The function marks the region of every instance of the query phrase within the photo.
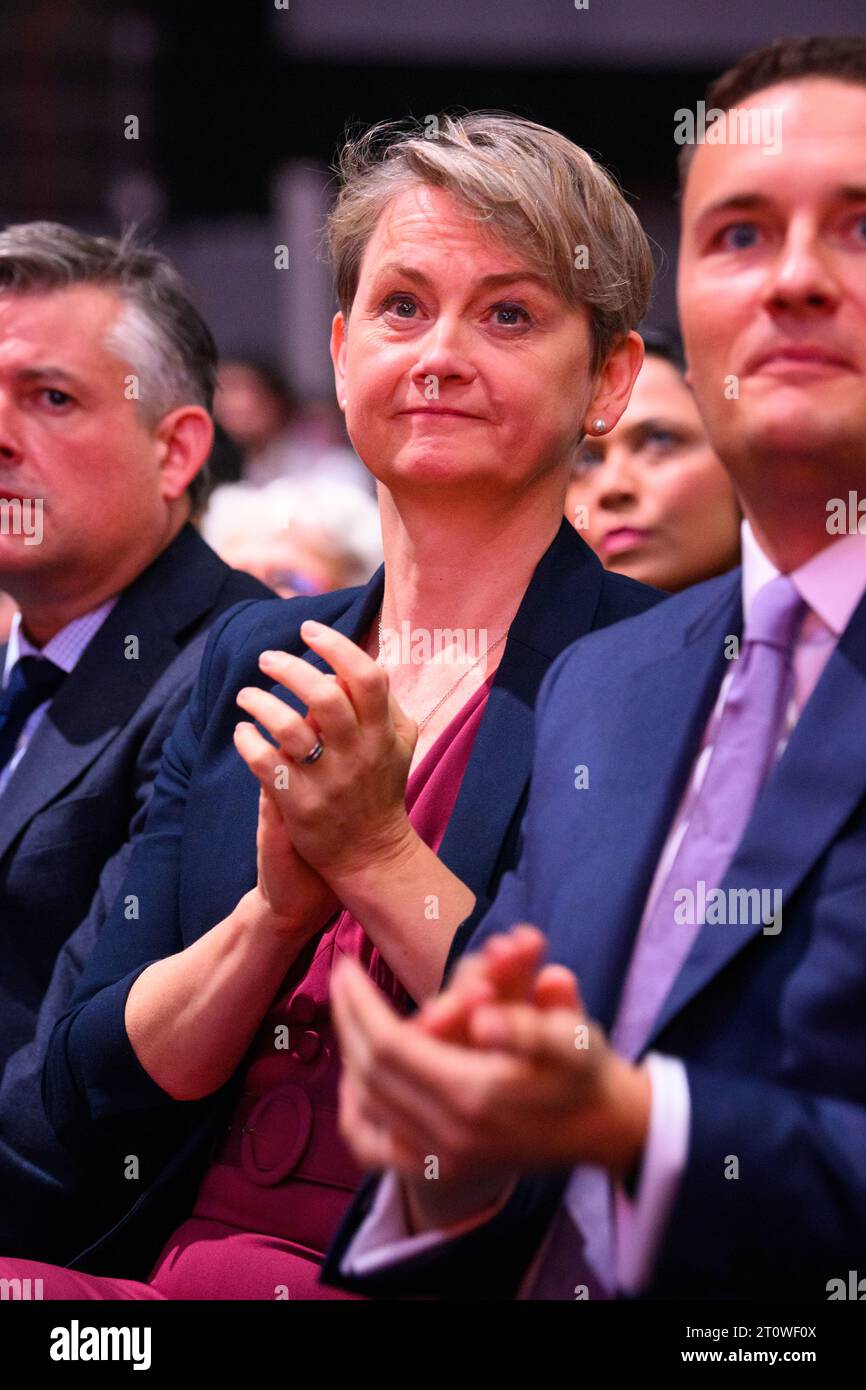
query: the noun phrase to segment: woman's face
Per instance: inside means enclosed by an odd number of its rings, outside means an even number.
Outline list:
[[[659,357],[648,355],[640,372],[629,404],[616,427],[601,438],[588,437],[582,442],[566,497],[566,514],[608,568],[673,592],[725,571],[738,562],[739,515],[731,480],[708,443],[694,399],[677,368]]]
[[[373,474],[390,488],[434,484],[441,490],[517,490],[555,469],[563,489],[583,421],[600,388],[590,377],[591,344],[588,312],[568,306],[521,256],[483,233],[448,192],[419,184],[395,196],[382,214],[362,259],[357,291],[347,323],[338,313],[331,338],[337,389],[353,445]],[[622,368],[615,388],[626,400],[630,374]]]

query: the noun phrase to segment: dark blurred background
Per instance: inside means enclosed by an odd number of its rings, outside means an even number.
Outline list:
[[[571,0],[237,0],[232,4],[133,0],[3,0],[0,16],[4,77],[0,90],[0,215],[4,222],[50,216],[95,231],[116,232],[125,221],[137,219],[189,277],[226,355],[252,349],[276,358],[303,399],[330,393],[327,335],[333,302],[319,244],[331,163],[346,124],[434,113],[446,108],[504,107],[557,127],[600,157],[618,176],[656,244],[660,273],[651,323],[672,322],[676,236],[674,111],[700,99],[710,78],[745,49],[785,34],[866,30],[865,0],[731,0],[717,4],[680,0],[592,0],[582,9]],[[289,269],[275,269],[275,246],[289,247]]]

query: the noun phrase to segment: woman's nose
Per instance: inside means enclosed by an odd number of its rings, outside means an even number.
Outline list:
[[[467,382],[475,377],[476,369],[468,353],[464,334],[459,324],[443,317],[436,321],[418,344],[418,355],[412,373],[413,380],[421,386],[428,395],[449,380]]]
[[[634,461],[630,452],[623,448],[612,447],[608,452],[597,479],[597,496],[599,505],[614,509],[633,504],[638,498],[638,483]]]

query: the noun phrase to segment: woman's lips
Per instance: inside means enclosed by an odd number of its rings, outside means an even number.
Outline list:
[[[475,419],[482,418],[467,412],[454,409],[440,408],[416,408],[400,412],[405,415],[422,416],[428,418],[452,418]]]
[[[615,555],[636,548],[645,542],[651,535],[650,530],[631,527],[621,527],[610,531],[601,539],[600,546],[605,555]]]

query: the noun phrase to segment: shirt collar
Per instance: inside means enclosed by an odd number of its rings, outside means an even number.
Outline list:
[[[73,670],[88,644],[99,629],[117,602],[119,595],[114,595],[96,608],[72,621],[60,630],[41,648],[31,643],[22,629],[21,612],[14,613],[7,644],[2,684],[6,685],[16,662],[24,655],[32,655],[48,659],[68,674]]]
[[[843,633],[866,589],[866,535],[853,534],[833,541],[788,575],[808,607],[837,638]],[[779,575],[779,571],[759,545],[747,520],[742,522],[742,584],[744,620],[748,622],[752,604],[759,590]]]

